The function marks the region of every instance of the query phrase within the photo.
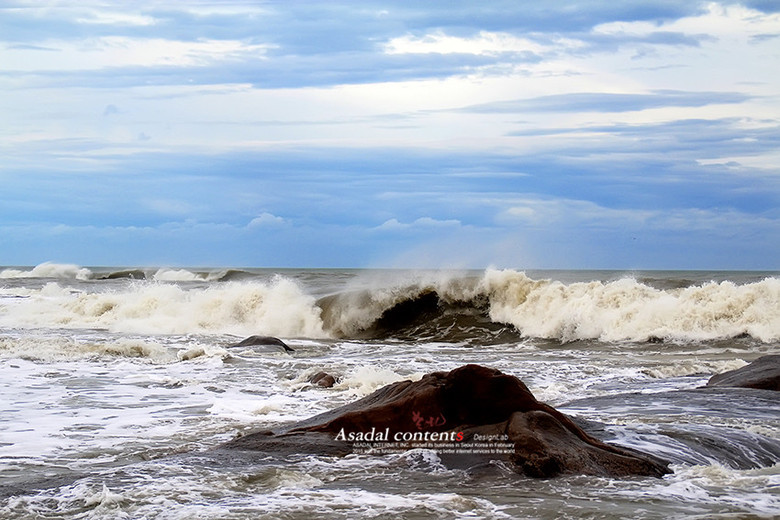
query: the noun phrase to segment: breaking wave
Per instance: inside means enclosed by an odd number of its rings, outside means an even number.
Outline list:
[[[605,341],[669,339],[676,340],[708,340],[748,335],[765,342],[777,341],[780,337],[780,279],[767,278],[759,282],[741,285],[727,281],[667,290],[656,289],[630,278],[614,281],[565,284],[551,280],[535,281],[520,273],[512,271],[487,271],[483,283],[490,300],[490,315],[493,320],[513,325],[526,336],[558,339],[564,341],[595,339]]]
[[[85,281],[90,280],[115,280],[122,279],[160,281],[167,282],[206,282],[242,280],[251,278],[256,275],[250,272],[238,269],[196,270],[185,269],[161,268],[144,269],[140,268],[116,269],[87,268],[71,264],[61,264],[50,262],[45,262],[34,267],[28,268],[7,268],[0,271],[0,279],[68,279]]]
[[[89,269],[70,264],[58,264],[49,262],[45,262],[34,267],[28,270],[9,268],[0,271],[0,279],[29,278],[43,278],[66,279],[87,280],[91,278],[93,274]]]
[[[42,328],[47,327],[104,329],[113,332],[153,334],[221,333],[241,335],[263,334],[286,337],[326,337],[314,299],[302,292],[301,288],[289,279],[279,277],[267,282],[213,284],[197,290],[185,288],[177,284],[144,282],[132,283],[120,291],[98,292],[81,292],[50,282],[40,290],[14,290],[4,298],[0,291],[0,325],[10,327]]]
[[[703,341],[748,336],[765,343],[780,341],[780,279],[773,276],[742,285],[729,281],[690,284],[671,281],[661,288],[630,277],[615,280],[566,283],[548,279],[535,279],[515,270],[488,270],[483,273],[428,273],[368,281],[360,278],[347,287],[339,286],[329,293],[307,288],[293,277],[260,275],[238,270],[198,272],[181,269],[132,270],[97,273],[74,265],[42,264],[30,270],[8,269],[0,272],[1,278],[42,276],[48,278],[35,287],[0,286],[0,326],[15,328],[94,328],[133,333],[218,333],[307,338],[395,339],[409,341],[508,343],[524,338],[541,338],[568,342],[580,340],[621,341]],[[90,279],[87,284],[62,283],[61,278]],[[311,294],[329,294],[318,299]]]
[[[391,288],[363,290],[335,295],[320,300],[325,329],[338,336],[421,338],[460,341],[478,337],[482,342],[492,337],[497,341],[506,341],[512,336],[554,339],[563,342],[592,339],[604,341],[699,341],[748,335],[763,342],[771,342],[780,340],[780,280],[770,277],[758,282],[740,285],[728,281],[667,289],[657,289],[629,277],[609,282],[597,281],[567,284],[552,280],[535,280],[516,270],[487,270],[481,278],[461,278],[422,282]]]

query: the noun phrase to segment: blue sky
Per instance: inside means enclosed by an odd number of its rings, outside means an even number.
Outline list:
[[[773,1],[482,1],[251,2],[247,1],[26,2],[11,0],[0,6],[0,265],[32,265],[46,261],[96,265],[156,265],[298,267],[459,267],[667,269],[780,269],[780,4]]]

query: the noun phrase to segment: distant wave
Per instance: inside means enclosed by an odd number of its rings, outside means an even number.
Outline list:
[[[143,280],[151,280],[165,282],[205,282],[220,281],[245,280],[255,277],[252,273],[237,269],[221,269],[209,271],[196,271],[185,269],[161,268],[144,269],[140,268],[133,268],[104,271],[98,269],[94,271],[87,268],[71,264],[61,264],[50,262],[45,262],[29,269],[19,268],[6,268],[0,272],[0,279],[20,279],[25,278],[56,279],[91,280],[113,280],[120,279]]]
[[[180,282],[201,281],[207,281],[207,275],[194,273],[185,269],[175,269],[161,268],[154,273],[151,278],[156,281]]]
[[[155,281],[176,282],[192,282],[203,281],[207,282],[248,280],[256,276],[249,272],[235,269],[226,269],[211,271],[205,271],[195,272],[185,269],[179,269],[161,268],[149,277]]]
[[[75,265],[46,262],[36,266],[29,270],[17,269],[10,268],[0,271],[0,279],[27,278],[43,278],[89,280],[93,273],[88,269]]]

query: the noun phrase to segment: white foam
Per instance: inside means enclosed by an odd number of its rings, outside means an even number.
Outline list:
[[[390,369],[371,365],[363,365],[355,368],[348,372],[334,388],[338,390],[347,390],[347,395],[361,397],[368,395],[378,389],[389,384],[405,380],[411,380],[415,381],[421,379],[422,374],[415,374],[404,376]]]
[[[224,473],[209,472],[208,468],[180,468],[180,473],[171,475],[149,463],[147,471],[161,471],[160,478],[137,481],[118,490],[94,479],[87,478],[59,489],[56,495],[46,493],[36,496],[13,497],[0,512],[8,516],[36,512],[33,516],[95,518],[154,518],[179,519],[204,518],[283,518],[287,517],[336,518],[404,518],[409,517],[511,519],[488,499],[475,496],[470,492],[462,494],[450,492],[411,492],[407,493],[375,491],[357,487],[325,486],[326,481],[313,475],[286,468],[267,468],[254,473],[226,477]]]
[[[207,358],[219,358],[223,360],[231,359],[231,353],[222,347],[206,345],[201,345],[179,350],[176,354],[177,359],[181,361],[188,361]]]
[[[302,405],[300,400],[284,394],[274,394],[264,397],[235,394],[224,394],[214,400],[214,404],[207,411],[213,415],[247,424],[256,423],[260,416],[264,422],[282,422],[300,419],[298,408]]]
[[[59,264],[50,262],[46,262],[36,266],[30,270],[10,269],[11,268],[0,271],[0,279],[27,278],[55,278],[70,279],[87,280],[92,277],[92,272],[88,269],[72,264]]]
[[[179,269],[177,270],[165,268],[160,268],[151,278],[156,281],[173,282],[205,281],[206,277],[191,272],[185,269]]]
[[[102,489],[93,493],[85,493],[86,495],[84,501],[85,507],[101,507],[112,506],[121,503],[124,499],[122,494],[111,492],[107,486],[103,484]]]
[[[664,482],[651,487],[646,491],[650,496],[671,499],[685,503],[720,507],[722,511],[758,515],[777,515],[780,510],[780,497],[776,491],[780,483],[780,465],[748,470],[737,470],[718,464],[673,467],[675,473],[667,477]]]
[[[15,358],[50,362],[87,359],[106,356],[115,357],[142,358],[155,363],[169,363],[177,360],[175,351],[168,347],[151,340],[131,339],[120,339],[112,341],[78,341],[71,337],[55,336],[26,336],[22,338],[0,337],[0,357],[7,358]]]
[[[749,363],[741,359],[710,361],[686,360],[678,360],[673,363],[668,365],[656,366],[642,370],[643,373],[651,377],[659,379],[674,377],[681,377],[699,374],[718,374],[724,372],[741,368]]]
[[[264,484],[274,489],[281,489],[285,490],[296,489],[309,489],[318,487],[324,484],[322,480],[304,472],[281,468],[271,468],[268,475],[262,480]]]
[[[299,489],[293,498],[284,488],[263,497],[263,510],[267,513],[282,515],[290,509],[292,499],[297,510],[317,516],[323,512],[349,512],[343,517],[360,518],[434,517],[439,518],[510,518],[489,500],[470,495],[462,495],[455,493],[426,493],[412,492],[404,495],[387,492],[379,492],[356,488],[341,489],[316,488],[312,489]]]
[[[150,334],[169,334],[202,332],[235,334],[239,336],[257,334],[286,337],[325,337],[320,316],[320,310],[311,296],[306,295],[296,283],[283,277],[277,277],[267,283],[238,283],[230,282],[189,290],[171,283],[137,282],[127,285],[123,291],[97,293],[75,292],[50,282],[42,290],[28,290],[25,298],[0,304],[0,326],[33,328],[39,327],[99,328],[116,332]]]
[[[483,286],[490,299],[490,315],[493,320],[511,324],[528,336],[559,339],[563,342],[586,339],[598,339],[604,341],[644,341],[652,337],[686,340],[707,340],[733,337],[745,333],[765,342],[777,341],[780,337],[780,279],[770,278],[752,284],[738,285],[731,282],[709,283],[699,286],[667,291],[652,288],[629,278],[613,281],[564,284],[556,281],[530,279],[523,272],[488,270],[483,280]]]

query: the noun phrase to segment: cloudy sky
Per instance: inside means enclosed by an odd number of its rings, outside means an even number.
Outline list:
[[[780,3],[773,0],[713,1],[396,1],[33,1],[5,0],[0,13],[0,265],[32,265],[46,261],[96,265],[147,265],[297,267],[423,267],[780,269]]]

